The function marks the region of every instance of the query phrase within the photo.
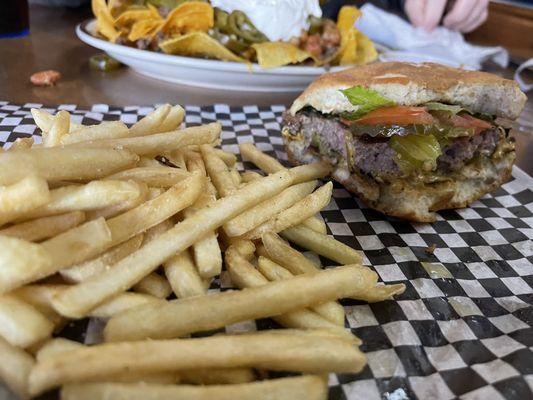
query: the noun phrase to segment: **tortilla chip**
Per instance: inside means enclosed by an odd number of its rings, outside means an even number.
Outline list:
[[[152,39],[157,33],[161,28],[163,24],[163,20],[153,19],[144,19],[135,22],[131,27],[131,29],[128,35],[128,40],[133,42],[142,39]]]
[[[341,45],[336,55],[335,60],[339,65],[343,65],[364,64],[372,61],[377,58],[377,53],[373,44],[370,39],[356,29],[354,25],[357,20],[361,15],[360,10],[355,7],[349,6],[343,6],[339,13],[337,23],[341,36]]]
[[[258,63],[262,68],[274,68],[290,64],[299,63],[311,57],[309,53],[290,43],[282,42],[265,42],[263,43],[253,44],[252,46],[256,52]]]
[[[105,0],[92,0],[91,4],[93,13],[95,15],[97,22],[97,32],[105,37],[112,42],[116,41],[120,34],[114,27],[114,21],[112,16],[108,8]]]
[[[163,20],[155,8],[143,8],[141,9],[128,10],[122,13],[116,18],[114,22],[115,26],[128,26],[142,20]]]
[[[214,9],[209,3],[193,1],[183,3],[168,14],[162,29],[166,34],[173,33],[207,32],[209,28],[214,27]]]
[[[377,59],[378,54],[374,45],[372,41],[365,35],[361,32],[357,30],[357,63],[361,64],[365,64],[373,61]]]
[[[339,30],[349,30],[353,28],[356,21],[362,14],[360,10],[356,7],[350,6],[343,6],[340,10],[338,16],[337,22],[337,26]]]
[[[180,36],[160,42],[159,46],[164,53],[171,54],[189,56],[198,56],[227,61],[242,62],[247,62],[244,59],[236,55],[220,43],[203,32],[195,32]]]

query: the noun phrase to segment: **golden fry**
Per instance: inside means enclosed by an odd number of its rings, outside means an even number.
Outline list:
[[[111,374],[126,371],[176,371],[203,368],[257,367],[272,370],[307,372],[359,372],[365,364],[365,357],[352,343],[332,335],[328,340],[318,335],[307,335],[279,332],[273,333],[265,332],[256,334],[228,335],[189,339],[159,340],[151,340],[135,342],[103,344],[63,353],[38,363],[30,374],[30,393],[36,395],[54,387],[67,383],[101,379]]]
[[[286,239],[302,247],[306,248],[341,264],[361,264],[362,260],[362,256],[359,252],[329,236],[318,233],[304,226],[296,226],[285,230],[280,234]]]
[[[28,241],[37,242],[51,237],[77,226],[85,220],[85,214],[81,210],[68,213],[40,218],[10,226],[10,227],[0,230],[0,236],[9,236]]]
[[[213,399],[222,400],[263,400],[280,399],[303,400],[327,400],[327,386],[324,380],[315,376],[302,376],[300,377],[281,378],[256,382],[227,385],[195,386],[191,385],[181,385],[127,384],[110,383],[80,384],[67,385],[62,389],[61,396],[62,400],[102,400],[111,397],[117,400],[159,400],[165,398],[169,398],[197,400],[209,400]]]
[[[143,338],[166,338],[183,336],[191,333],[212,330],[237,322],[274,316],[341,298],[352,297],[375,286],[378,276],[370,269],[354,266],[344,266],[309,274],[296,276],[290,280],[278,281],[240,291],[224,292],[181,300],[175,303],[160,304],[156,308],[149,305],[133,310],[136,312],[126,312],[111,319],[104,330],[104,335],[107,341],[132,340]]]
[[[281,172],[259,180],[238,191],[233,195],[215,202],[211,207],[200,210],[171,229],[145,245],[115,265],[115,267],[83,283],[72,287],[56,298],[55,307],[64,315],[78,317],[83,315],[106,299],[126,290],[154,270],[162,263],[173,255],[183,251],[204,236],[255,203],[277,194],[292,182],[291,172]]]

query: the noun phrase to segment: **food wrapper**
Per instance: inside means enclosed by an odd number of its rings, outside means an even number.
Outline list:
[[[514,400],[531,399],[533,344],[533,277],[531,233],[533,229],[533,178],[514,166],[512,176],[502,187],[464,208],[440,212],[438,220],[433,224],[413,223],[387,217],[370,209],[339,185],[335,186],[331,203],[322,213],[333,237],[364,253],[364,263],[377,272],[385,290],[393,292],[396,285],[405,284],[408,290],[391,300],[375,303],[346,299],[342,300],[346,313],[345,327],[363,340],[363,350],[368,360],[367,367],[359,374],[329,375],[329,400],[430,399],[487,399]],[[222,136],[222,150],[234,151],[236,142],[254,142],[283,160],[284,152],[279,129],[273,128],[273,122],[281,119],[285,108],[280,106],[233,106],[216,104],[204,107],[186,106],[186,126],[220,121],[228,134]],[[5,130],[5,149],[18,137],[32,137],[36,143],[41,143],[41,136],[30,115],[30,104],[0,103],[0,124]],[[91,124],[95,121],[125,119],[134,124],[150,111],[145,107],[113,107],[100,103],[88,109],[70,104],[52,106],[47,110],[54,114],[65,107],[76,110],[71,116],[76,123]],[[70,322],[60,334],[89,345],[102,342],[103,319],[93,319]],[[230,333],[277,327],[271,320],[245,321],[226,327],[223,331]],[[210,292],[233,289],[225,270],[211,285]],[[323,257],[307,253],[314,263],[329,265]],[[532,113],[526,110],[519,122],[526,125]],[[6,393],[0,386],[0,399]]]

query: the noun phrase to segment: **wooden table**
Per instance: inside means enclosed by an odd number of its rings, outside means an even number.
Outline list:
[[[226,103],[232,105],[254,104],[261,105],[280,104],[289,105],[295,97],[295,93],[262,93],[225,91],[191,87],[167,83],[142,76],[127,68],[111,73],[103,73],[90,70],[88,64],[89,57],[99,51],[81,42],[73,32],[76,24],[92,16],[89,8],[74,9],[50,8],[34,5],[30,9],[31,35],[17,39],[0,39],[0,100],[19,103],[32,102],[50,105],[65,103],[86,106],[97,103],[103,103],[121,106],[130,105],[143,105],[166,102],[178,104],[192,104],[203,105],[217,103]],[[533,158],[525,156],[533,153],[533,140],[531,134],[517,134],[517,164],[533,176]],[[57,69],[64,76],[56,87],[40,88],[30,85],[29,78],[32,73],[46,69]],[[533,131],[533,99],[530,99],[521,120],[529,129]],[[508,77],[512,76],[512,68],[501,71],[494,71]]]

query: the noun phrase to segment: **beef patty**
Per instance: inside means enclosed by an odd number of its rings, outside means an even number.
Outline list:
[[[353,166],[365,174],[374,175],[400,176],[401,172],[395,161],[396,152],[388,144],[388,138],[371,137],[367,135],[357,136],[351,134],[350,130],[336,119],[325,117],[315,112],[301,112],[294,116],[286,112],[283,117],[284,128],[292,135],[302,134],[309,145],[317,148],[321,154],[329,158],[334,163],[348,159],[348,151],[347,146],[351,147],[350,152],[353,156]],[[467,162],[480,155],[490,156],[495,150],[501,135],[497,128],[492,128],[472,137],[462,137],[454,139],[450,144],[442,148],[442,153],[437,160],[437,169],[442,172],[452,172],[461,169]]]

